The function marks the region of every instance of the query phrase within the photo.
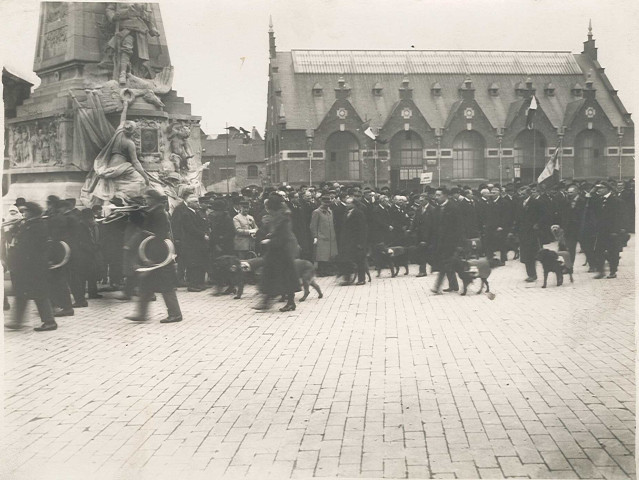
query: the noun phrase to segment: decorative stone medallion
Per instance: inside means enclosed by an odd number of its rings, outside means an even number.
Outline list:
[[[407,108],[402,109],[401,113],[401,117],[406,120],[411,118],[412,116],[412,111],[410,108],[406,107]]]
[[[596,111],[593,107],[589,107],[585,110],[585,114],[587,118],[591,119],[595,116],[596,112]]]
[[[470,107],[467,107],[464,111],[464,117],[469,120],[473,118],[474,118],[475,114],[474,109]]]
[[[348,115],[348,113],[347,109],[343,108],[338,108],[336,114],[337,112],[337,117],[341,119],[345,119]]]

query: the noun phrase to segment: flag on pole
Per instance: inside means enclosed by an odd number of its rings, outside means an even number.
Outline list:
[[[535,97],[534,94],[531,98],[531,101],[529,106],[527,109],[526,114],[527,116],[526,121],[526,125],[527,129],[532,129],[533,127],[533,121],[537,108],[537,102]]]
[[[375,134],[370,126],[368,126],[363,133],[371,139],[374,140],[377,138]]]
[[[551,156],[544,169],[539,176],[537,180],[537,184],[543,184],[546,186],[551,186],[559,182],[559,172],[560,168],[559,163],[559,155],[560,147],[556,147],[554,152]]]

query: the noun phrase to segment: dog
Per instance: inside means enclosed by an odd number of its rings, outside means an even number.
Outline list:
[[[542,249],[538,251],[536,258],[542,264],[544,279],[543,284],[541,288],[547,288],[547,278],[549,273],[554,272],[557,280],[557,286],[562,286],[564,274],[569,274],[570,282],[573,283],[573,270],[570,255],[567,251],[561,251],[557,252],[547,249]]]
[[[551,225],[551,232],[554,238],[558,243],[558,251],[567,251],[566,243],[565,238],[565,233],[563,229],[558,225]]]
[[[490,288],[488,278],[491,273],[491,268],[489,260],[485,257],[481,257],[476,259],[466,259],[464,256],[464,248],[458,247],[455,252],[454,256],[450,259],[451,267],[463,282],[463,289],[460,295],[466,295],[468,286],[477,278],[481,278],[481,285],[477,294],[481,294],[485,284],[486,288],[486,293],[490,293]]]
[[[216,261],[220,270],[225,270],[227,274],[225,279],[235,295],[233,299],[241,299],[246,281],[251,276],[259,277],[264,264],[264,257],[258,257],[245,260],[241,260],[234,256],[221,256]],[[295,258],[294,263],[297,274],[302,283],[304,295],[298,300],[301,302],[305,301],[310,293],[310,286],[318,293],[318,298],[323,298],[323,294],[320,287],[315,280],[316,273],[314,266],[310,261]]]
[[[520,242],[519,237],[515,234],[511,232],[507,234],[505,242],[506,252],[507,256],[510,251],[514,251],[514,255],[513,260],[519,259],[520,255]]]
[[[409,261],[415,254],[416,247],[407,247],[399,246],[387,247],[382,243],[378,243],[375,248],[376,260],[375,260],[377,275],[375,276],[379,277],[383,268],[389,268],[391,271],[391,277],[395,277],[398,275],[400,267],[405,267],[405,275],[409,275]]]

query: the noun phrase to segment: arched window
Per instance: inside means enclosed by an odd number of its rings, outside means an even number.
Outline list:
[[[514,144],[514,163],[521,165],[520,176],[522,182],[527,183],[535,181],[544,168],[546,163],[546,139],[540,131],[526,129],[519,133],[516,138]]]
[[[604,153],[606,145],[604,137],[600,132],[593,130],[584,130],[577,135],[575,142],[574,177],[576,178],[605,176],[605,160]]]
[[[406,167],[421,167],[423,163],[423,143],[421,137],[414,131],[409,130],[399,132],[391,139],[391,161],[393,166]]]
[[[326,143],[327,158],[326,165],[326,180],[360,180],[361,174],[361,169],[359,157],[359,143],[356,137],[349,132],[341,131],[330,135]]]
[[[258,167],[255,165],[249,165],[247,168],[247,177],[250,178],[257,178],[258,176]]]
[[[459,133],[455,138],[453,142],[453,178],[485,178],[485,168],[484,149],[485,143],[483,137],[477,132],[473,130],[467,130]]]

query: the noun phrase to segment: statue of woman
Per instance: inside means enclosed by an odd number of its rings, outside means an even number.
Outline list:
[[[138,196],[150,182],[150,178],[137,158],[136,147],[133,137],[137,127],[136,123],[126,119],[126,113],[129,101],[133,101],[133,97],[124,99],[124,108],[122,113],[120,125],[111,139],[95,159],[93,169],[89,174],[82,189],[82,196],[87,197],[90,204],[99,204],[109,200],[117,193],[121,196],[128,197]]]

